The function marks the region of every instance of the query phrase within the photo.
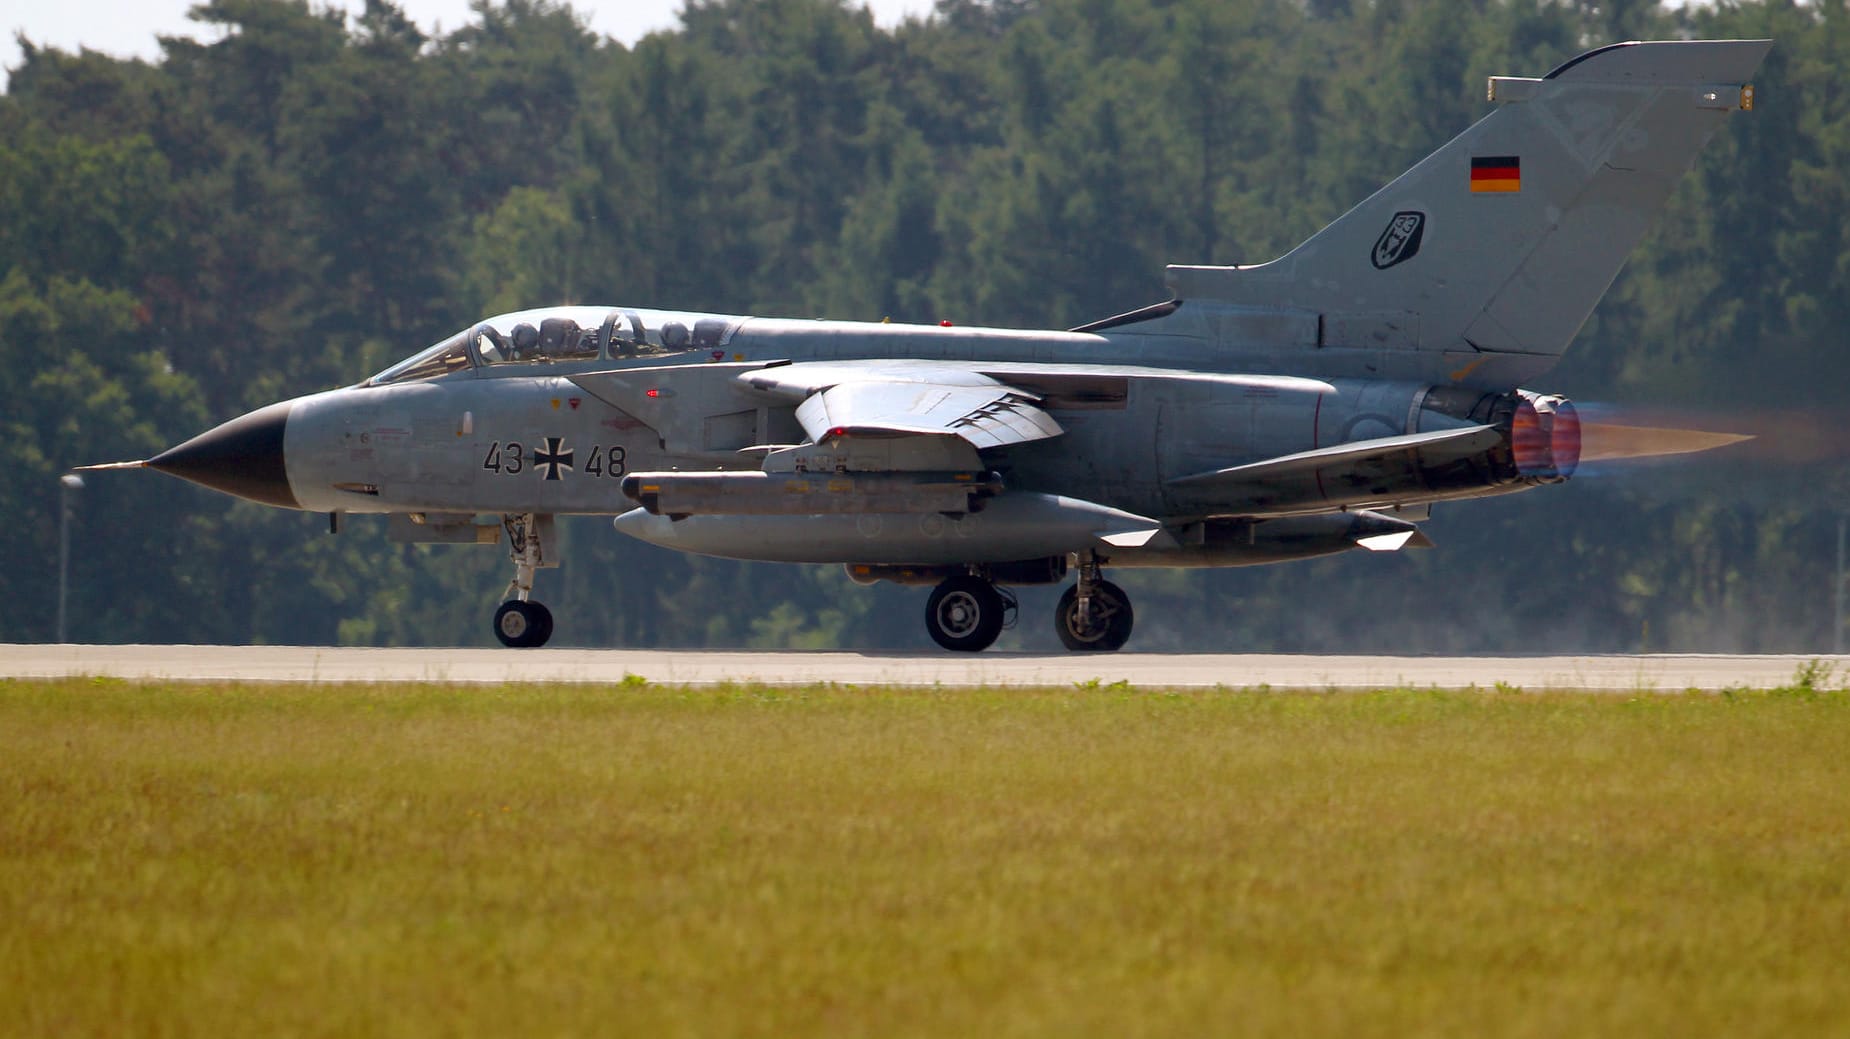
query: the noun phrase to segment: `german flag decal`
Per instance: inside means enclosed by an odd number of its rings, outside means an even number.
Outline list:
[[[1473,193],[1486,192],[1519,192],[1521,185],[1519,156],[1490,156],[1486,157],[1472,157],[1470,161],[1470,189]]]

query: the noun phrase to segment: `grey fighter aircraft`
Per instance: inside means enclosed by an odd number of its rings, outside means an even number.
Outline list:
[[[951,651],[988,648],[1015,607],[1007,586],[1075,580],[1058,602],[1054,627],[1070,650],[1118,650],[1132,634],[1132,604],[1103,568],[1236,566],[1429,544],[1418,527],[1434,503],[1508,493],[1568,479],[1581,456],[1581,423],[1567,399],[1518,387],[1555,364],[1697,153],[1730,112],[1754,107],[1750,79],[1771,41],[1621,43],[1577,56],[1540,78],[1492,77],[1490,114],[1282,258],[1249,267],[1170,266],[1170,300],[1063,332],[720,316],[617,306],[539,309],[482,320],[359,384],[269,405],[135,464],[265,504],[331,514],[386,513],[395,540],[510,545],[515,573],[493,622],[506,646],[544,645],[554,622],[532,595],[536,571],[555,565],[554,516],[613,515],[616,530],[659,546],[744,560],[844,564],[855,581],[933,585],[924,614],[930,636]]]

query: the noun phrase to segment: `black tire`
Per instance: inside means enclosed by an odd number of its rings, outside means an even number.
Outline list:
[[[1127,593],[1108,580],[1095,583],[1088,613],[1088,624],[1080,625],[1078,615],[1078,597],[1076,587],[1068,587],[1058,602],[1055,618],[1056,631],[1063,645],[1070,651],[1112,652],[1121,649],[1129,639],[1134,621],[1134,614]]]
[[[990,582],[974,576],[965,575],[946,579],[933,590],[926,607],[926,627],[932,638],[944,649],[961,652],[979,652],[993,644],[1003,629],[1005,604],[1001,595]]]
[[[549,610],[540,603],[511,600],[501,605],[494,615],[495,633],[504,646],[515,648],[536,648],[548,642],[553,630],[553,620]]]

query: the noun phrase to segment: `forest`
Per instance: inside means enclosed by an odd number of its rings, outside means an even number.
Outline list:
[[[1631,0],[940,0],[931,16],[887,28],[844,0],[687,0],[679,27],[626,47],[595,35],[565,3],[477,0],[469,23],[433,38],[384,0],[353,16],[297,0],[210,0],[192,9],[212,42],[168,38],[153,63],[43,48],[28,40],[0,103],[0,501],[14,526],[0,569],[0,642],[54,638],[64,472],[80,464],[145,457],[254,406],[360,380],[486,314],[573,301],[761,315],[1061,328],[1164,300],[1164,263],[1256,263],[1280,255],[1485,113],[1487,75],[1540,75],[1586,48],[1624,39],[1770,37],[1778,41],[1756,82],[1758,102],[1713,141],[1560,366],[1530,388],[1573,396],[1586,414],[1756,435],[1739,448],[1647,464],[1590,466],[1567,485],[1437,509],[1427,528],[1438,549],[1232,570],[1121,572],[1138,608],[1137,650],[1234,652],[1825,651],[1841,643],[1838,603],[1850,440],[1839,417],[1850,368],[1850,14],[1843,0],[1746,0],[1675,8]],[[501,549],[390,544],[382,518],[356,517],[332,537],[325,517],[247,504],[152,473],[103,472],[70,495],[69,637],[73,641],[481,646],[510,568]],[[922,589],[853,586],[840,568],[745,564],[683,556],[626,539],[600,517],[563,522],[563,567],[539,578],[562,645],[925,649]],[[1023,589],[1023,623],[998,648],[1047,650],[1054,589]]]

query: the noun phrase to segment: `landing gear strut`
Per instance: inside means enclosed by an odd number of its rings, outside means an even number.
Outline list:
[[[511,558],[515,565],[515,574],[503,596],[504,601],[494,615],[495,634],[503,645],[516,648],[536,648],[545,644],[553,632],[553,617],[543,604],[530,600],[537,569],[557,566],[543,552],[544,540],[551,540],[553,523],[551,516],[526,513],[504,515],[503,525],[509,537]]]
[[[1076,651],[1117,651],[1126,643],[1131,633],[1134,617],[1128,596],[1120,587],[1102,578],[1098,560],[1088,554],[1078,565],[1078,580],[1061,597],[1055,611],[1056,632],[1066,649]]]

